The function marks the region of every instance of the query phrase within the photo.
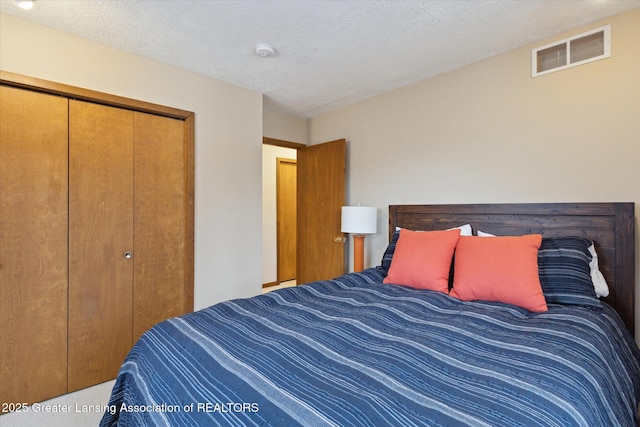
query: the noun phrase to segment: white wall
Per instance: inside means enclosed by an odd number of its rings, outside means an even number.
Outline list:
[[[365,248],[378,264],[387,243],[388,204],[426,203],[577,202],[631,201],[636,203],[636,340],[640,343],[640,248],[637,218],[640,214],[640,51],[640,9],[628,12],[412,85],[311,119],[309,127],[309,144],[340,138],[348,139],[348,202],[379,207],[379,234],[367,237]],[[611,23],[612,53],[611,58],[531,79],[531,48]]]
[[[262,284],[277,282],[277,215],[276,182],[276,160],[278,157],[282,158],[293,159],[297,159],[297,150],[289,148],[281,147],[270,145],[263,145],[262,184],[262,210],[263,214],[262,229]]]
[[[261,287],[261,245],[255,242],[261,237],[261,184],[262,100],[261,94],[122,51],[6,15],[0,15],[0,69],[7,71],[195,112],[195,302],[196,310],[223,300],[259,294]]]
[[[297,117],[281,113],[265,106],[263,109],[263,136],[276,139],[303,144],[307,145],[307,119]]]

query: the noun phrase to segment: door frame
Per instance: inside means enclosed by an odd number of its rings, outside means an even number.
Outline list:
[[[308,147],[305,144],[294,142],[267,137],[263,137],[263,144],[295,149],[297,150]]]
[[[297,150],[307,147],[305,144],[284,140],[266,137],[263,137],[263,145],[269,145]],[[263,283],[262,286],[263,289],[273,286],[279,285],[280,283],[279,261],[279,254],[277,252],[276,261],[276,280],[273,282]],[[279,252],[280,243],[278,240],[278,233],[276,229],[276,250]]]

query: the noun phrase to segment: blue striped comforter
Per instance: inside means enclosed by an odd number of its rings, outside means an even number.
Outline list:
[[[239,300],[221,303],[200,311],[160,323],[147,332],[132,349],[121,368],[101,425],[240,426],[325,426],[457,426],[636,426],[640,386],[640,352],[614,311],[607,306],[600,310],[554,305],[545,313],[533,314],[513,306],[485,302],[466,303],[438,293],[382,284],[382,274],[374,268],[364,272]]]

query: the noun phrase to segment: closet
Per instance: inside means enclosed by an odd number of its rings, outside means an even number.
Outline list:
[[[32,79],[2,72],[0,94],[0,401],[32,403],[113,379],[131,347],[142,333],[158,322],[193,310],[193,113],[71,87]]]

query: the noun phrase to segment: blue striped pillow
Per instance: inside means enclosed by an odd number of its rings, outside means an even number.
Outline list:
[[[390,267],[393,256],[399,236],[399,230],[396,230],[393,235],[383,255],[380,268],[386,276]]]
[[[554,237],[552,238],[543,238],[538,255],[539,276],[546,302],[551,303],[601,307],[601,303],[596,296],[590,272],[591,255],[588,248],[593,244],[590,240],[579,237]]]

